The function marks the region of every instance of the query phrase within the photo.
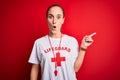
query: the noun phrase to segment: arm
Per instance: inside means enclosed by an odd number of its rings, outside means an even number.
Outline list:
[[[30,80],[37,80],[38,76],[39,68],[39,64],[33,64],[31,69]]]
[[[81,50],[80,51],[74,65],[75,72],[79,72],[78,71],[82,64],[84,59],[85,53],[85,51]]]
[[[76,59],[75,63],[74,64],[74,69],[76,73],[80,68],[83,62],[85,54],[86,51],[88,46],[90,46],[93,42],[92,36],[93,36],[97,33],[91,33],[93,34],[83,37],[82,42],[81,44],[79,53],[77,58]]]

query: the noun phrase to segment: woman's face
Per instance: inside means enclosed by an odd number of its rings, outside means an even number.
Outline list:
[[[57,6],[53,6],[55,7],[50,8],[47,15],[47,21],[49,28],[50,32],[54,34],[61,32],[61,29],[62,25],[64,22],[63,12],[61,8]]]

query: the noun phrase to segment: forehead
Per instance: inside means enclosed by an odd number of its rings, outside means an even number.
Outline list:
[[[58,6],[54,6],[50,8],[48,12],[48,14],[63,14],[63,13],[62,9]]]

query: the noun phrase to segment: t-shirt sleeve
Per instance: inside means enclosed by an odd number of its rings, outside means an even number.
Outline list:
[[[34,44],[30,57],[28,61],[29,63],[38,64],[40,63],[39,59],[39,55],[38,57],[40,50],[39,52],[39,47],[37,43],[37,41],[35,41]]]
[[[77,39],[73,37],[70,39],[71,44],[70,42],[71,46],[71,51],[72,55],[71,53],[72,64],[74,65],[74,61],[75,62],[79,52],[79,48]]]
[[[78,42],[74,37],[73,42],[73,47],[74,59],[76,59],[78,55],[79,51],[79,47]]]

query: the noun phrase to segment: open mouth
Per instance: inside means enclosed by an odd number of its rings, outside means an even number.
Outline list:
[[[56,26],[53,26],[53,28],[56,28]]]

